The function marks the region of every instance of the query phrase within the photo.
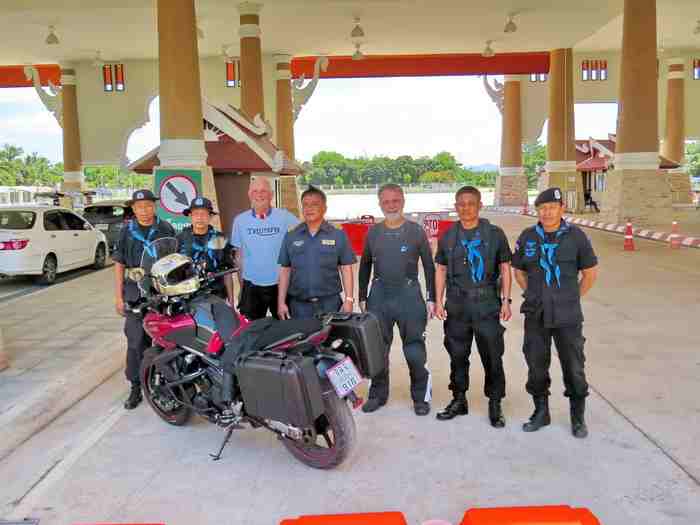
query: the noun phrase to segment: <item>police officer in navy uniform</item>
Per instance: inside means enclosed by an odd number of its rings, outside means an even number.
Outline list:
[[[325,221],[326,205],[326,194],[321,190],[312,186],[302,193],[301,203],[304,221],[292,230],[286,233],[281,247],[278,261],[281,266],[278,289],[278,315],[280,319],[299,318],[311,318],[318,314],[338,311],[353,312],[354,295],[352,266],[356,259],[346,233]],[[340,297],[340,291],[344,289],[344,299]]]
[[[584,368],[584,338],[582,332],[583,317],[580,299],[592,288],[596,279],[598,261],[588,238],[580,228],[562,220],[565,209],[560,188],[551,188],[541,193],[535,201],[539,222],[523,231],[517,242],[513,259],[516,280],[525,293],[521,311],[525,316],[523,350],[528,367],[527,392],[533,396],[535,409],[529,421],[523,425],[524,432],[532,432],[550,424],[548,398],[551,381],[549,373],[552,339],[556,345],[563,373],[565,388],[565,396],[569,398],[572,433],[576,438],[585,438],[588,434],[584,416],[588,388]]]
[[[150,345],[150,339],[145,332],[142,325],[142,318],[128,309],[125,303],[137,301],[140,295],[137,283],[127,278],[126,270],[140,267],[144,250],[154,250],[153,244],[156,240],[166,237],[175,237],[175,232],[171,225],[155,216],[157,198],[147,189],[135,191],[129,204],[134,212],[134,218],[129,221],[122,230],[112,258],[115,263],[115,304],[117,313],[125,317],[124,332],[127,338],[126,378],[131,384],[130,394],[124,405],[125,409],[133,409],[141,402],[142,398],[139,372],[144,350]]]
[[[505,426],[501,405],[506,383],[503,362],[505,329],[500,322],[511,319],[511,251],[503,229],[478,216],[482,206],[480,190],[467,185],[458,190],[455,197],[455,206],[459,219],[439,240],[436,256],[436,317],[444,320],[445,346],[450,356],[450,388],[454,398],[437,416],[437,420],[449,420],[459,415],[469,414],[466,393],[469,387],[469,359],[474,338],[485,372],[484,394],[489,400],[489,419],[492,426],[499,429]],[[441,298],[446,287],[446,312]]]
[[[431,395],[431,377],[426,365],[427,355],[425,341],[426,320],[434,314],[434,265],[429,244],[423,228],[414,222],[407,221],[403,214],[405,200],[402,188],[395,184],[384,184],[378,192],[380,206],[384,215],[384,221],[369,228],[359,269],[359,288],[360,310],[373,312],[381,322],[385,343],[385,368],[379,375],[372,378],[368,399],[361,409],[367,413],[376,411],[387,402],[389,394],[389,357],[393,335],[394,323],[398,325],[411,381],[411,395],[416,415],[422,416],[429,414]],[[424,301],[418,280],[418,261],[420,257],[424,271],[428,303]],[[371,290],[368,298],[367,291],[372,272]]]
[[[231,266],[231,246],[225,242],[223,233],[215,229],[210,223],[211,219],[217,215],[210,200],[204,197],[198,196],[192,200],[189,207],[183,211],[183,215],[191,217],[191,226],[186,227],[177,235],[179,252],[191,258],[195,264],[204,266],[207,272],[218,272]],[[231,274],[227,274],[216,282],[213,287],[214,293],[224,299],[228,299],[230,304],[233,305],[234,295]],[[211,246],[212,242],[219,239],[224,247],[220,249]]]

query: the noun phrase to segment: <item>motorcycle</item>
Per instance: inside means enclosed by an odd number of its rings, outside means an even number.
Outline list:
[[[332,469],[348,458],[356,443],[356,428],[350,405],[357,409],[363,401],[354,391],[368,377],[372,377],[384,368],[381,332],[377,318],[369,314],[328,314],[318,319],[277,321],[268,318],[251,322],[221,298],[211,292],[212,284],[224,275],[235,272],[235,267],[212,273],[203,265],[195,265],[194,277],[201,285],[192,293],[169,295],[159,293],[152,272],[157,265],[166,266],[177,252],[177,239],[166,238],[155,241],[144,254],[141,267],[130,271],[129,277],[138,283],[142,298],[130,307],[143,317],[143,327],[152,340],[152,346],[145,351],[140,372],[144,398],[155,413],[166,423],[177,426],[185,425],[195,413],[226,431],[221,447],[211,458],[219,460],[234,430],[246,428],[263,428],[276,434],[288,451],[299,461],[314,468]],[[220,249],[221,240],[212,239],[210,249]]]

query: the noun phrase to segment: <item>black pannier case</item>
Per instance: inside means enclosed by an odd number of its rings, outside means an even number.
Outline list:
[[[339,339],[351,340],[352,345],[343,345],[336,350],[350,356],[357,366],[361,374],[368,378],[374,377],[384,369],[385,365],[384,355],[385,351],[385,343],[379,321],[374,314],[367,312],[366,313],[344,314],[335,314],[330,323],[332,327],[327,340],[329,342]]]
[[[317,370],[312,357],[293,355],[282,356],[269,353],[261,355],[254,355],[245,359],[236,369],[236,373],[243,397],[245,409],[249,415],[272,420],[299,427],[312,427],[316,419],[324,413],[321,385]]]

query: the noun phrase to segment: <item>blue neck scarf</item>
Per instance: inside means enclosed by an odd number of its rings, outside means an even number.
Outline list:
[[[144,250],[150,256],[154,259],[157,257],[155,246],[153,246],[153,238],[156,234],[160,220],[157,216],[154,222],[149,229],[146,237],[143,236],[140,230],[137,226],[137,222],[135,218],[129,222],[129,231],[132,237],[143,244]]]
[[[217,235],[215,231],[210,225],[204,245],[200,244],[195,237],[194,231],[193,233],[192,242],[193,256],[192,258],[194,262],[198,262],[205,255],[211,263],[214,270],[218,268],[218,262],[214,250],[208,247],[209,242]]]
[[[553,276],[556,279],[557,287],[561,287],[560,277],[561,275],[560,267],[556,262],[556,252],[559,246],[559,240],[562,235],[568,232],[569,228],[567,223],[563,221],[555,234],[555,242],[551,243],[546,242],[546,238],[544,230],[538,222],[536,227],[536,231],[541,240],[540,246],[541,252],[539,262],[540,267],[545,271],[545,280],[548,287],[551,286]]]
[[[480,246],[482,246],[482,240],[478,236],[478,231],[477,233],[477,238],[470,241],[463,240],[461,241],[467,253],[467,259],[470,267],[472,280],[474,283],[478,283],[482,281],[484,277],[484,261],[480,251]]]

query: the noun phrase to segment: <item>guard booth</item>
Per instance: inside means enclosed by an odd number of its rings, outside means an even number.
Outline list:
[[[208,166],[212,167],[223,233],[229,234],[233,219],[237,214],[250,207],[248,192],[250,181],[256,177],[268,177],[275,194],[272,204],[279,207],[283,201],[281,177],[296,177],[301,174],[301,168],[297,163],[289,159],[270,139],[271,131],[263,121],[252,122],[232,106],[214,106],[203,99],[203,124]],[[161,165],[158,158],[159,146],[128,166],[130,170],[143,174],[152,174],[155,167]],[[184,182],[179,188],[181,193],[188,193]],[[178,207],[174,212],[181,212],[182,208]],[[184,172],[188,170],[175,169],[179,172]]]

